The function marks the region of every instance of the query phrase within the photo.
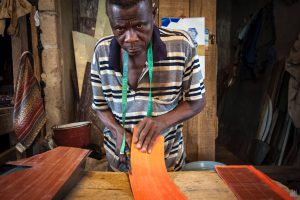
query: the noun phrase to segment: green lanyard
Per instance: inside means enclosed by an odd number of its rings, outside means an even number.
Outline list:
[[[123,69],[122,88],[122,123],[124,130],[122,145],[120,150],[120,154],[124,154],[126,141],[125,138],[125,125],[126,115],[127,101],[127,97],[128,77],[128,54],[125,50],[123,56]],[[153,65],[153,56],[152,43],[150,40],[147,51],[147,59],[149,71],[149,88],[150,86],[148,100],[147,117],[151,117],[152,115],[152,85]]]

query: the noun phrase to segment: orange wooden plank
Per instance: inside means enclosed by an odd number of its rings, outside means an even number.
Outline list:
[[[178,200],[187,199],[185,196],[176,186],[171,180],[168,175],[167,172],[164,159],[164,138],[161,136],[159,136],[154,146],[153,150],[151,154],[143,153],[134,146],[136,145],[132,143],[131,154],[131,164],[132,174],[129,175],[132,190],[135,200],[153,200],[151,199]],[[134,135],[136,134],[136,130],[134,130]]]

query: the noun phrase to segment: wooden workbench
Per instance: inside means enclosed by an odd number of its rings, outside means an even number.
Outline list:
[[[86,172],[85,176],[81,180],[72,190],[66,198],[70,200],[73,199],[85,199],[89,200],[96,199],[122,200],[133,199],[132,193],[130,188],[129,179],[126,173],[108,172]],[[196,172],[191,171],[187,172],[175,172],[169,173],[170,177],[174,182],[187,197],[189,199],[228,199],[232,200],[237,198],[235,196],[214,171],[198,171]]]

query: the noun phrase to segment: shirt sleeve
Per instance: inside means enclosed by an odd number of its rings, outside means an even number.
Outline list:
[[[92,107],[94,110],[98,110],[101,111],[106,110],[109,108],[107,103],[104,97],[103,90],[100,73],[99,71],[100,67],[98,50],[97,47],[94,53],[93,58],[91,65],[91,81],[93,98]]]
[[[183,80],[184,100],[189,101],[199,100],[199,99],[203,98],[203,95],[205,92],[204,80],[202,74],[200,66],[200,63],[196,48],[193,45],[189,44],[187,48],[186,55],[187,57],[184,71]]]

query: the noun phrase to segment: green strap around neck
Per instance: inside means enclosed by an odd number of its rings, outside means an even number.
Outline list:
[[[127,98],[128,78],[128,54],[125,50],[123,56],[123,69],[122,88],[122,125],[124,129],[124,131],[121,149],[120,150],[120,154],[124,154],[126,141],[125,138],[125,122],[126,118]],[[152,41],[150,41],[147,51],[147,60],[149,71],[149,91],[148,102],[147,113],[147,117],[151,117],[152,115],[152,87],[153,67],[153,58]]]

